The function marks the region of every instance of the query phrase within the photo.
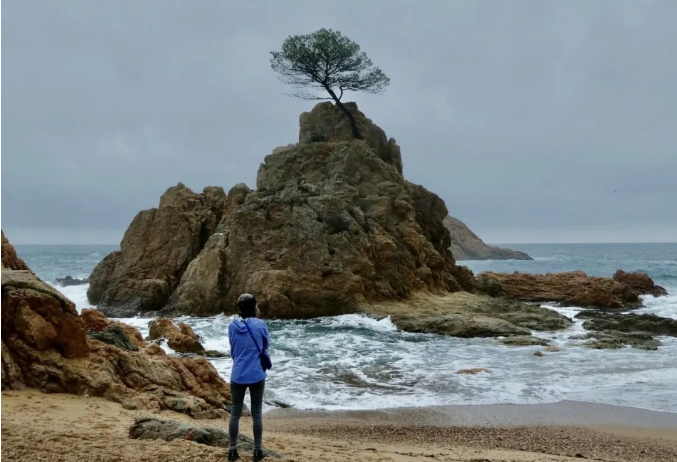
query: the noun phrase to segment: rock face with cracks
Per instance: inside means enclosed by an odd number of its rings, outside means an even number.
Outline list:
[[[210,363],[202,357],[184,358],[166,356],[157,345],[143,345],[130,325],[126,328],[99,316],[87,315],[88,323],[79,316],[72,303],[55,289],[39,280],[29,271],[3,270],[2,275],[2,389],[36,388],[44,392],[56,392],[98,396],[120,403],[127,409],[173,410],[197,417],[224,417],[230,400],[230,389]],[[88,337],[88,332],[98,334],[107,334],[110,338],[110,344]],[[120,339],[127,339],[122,348],[115,346]],[[142,346],[138,347],[132,341],[140,342]]]
[[[301,318],[356,312],[365,301],[403,299],[421,291],[437,293],[473,289],[474,279],[470,271],[457,266],[449,249],[450,237],[442,222],[448,213],[443,201],[430,191],[403,179],[400,150],[395,141],[358,111],[356,104],[346,104],[354,114],[364,139],[353,139],[347,118],[331,103],[322,103],[300,117],[299,143],[275,149],[259,167],[255,191],[242,184],[233,187],[213,215],[222,217],[218,226],[187,226],[183,223],[201,223],[205,220],[192,218],[194,213],[179,206],[164,206],[165,199],[157,210],[140,213],[126,234],[121,251],[105,258],[91,276],[90,300],[107,308],[131,307],[144,311],[163,308],[162,313],[204,316],[235,311],[235,301],[242,292],[255,293],[264,317]],[[203,200],[192,199],[202,218]],[[201,250],[196,235],[209,237]]]
[[[199,253],[221,219],[225,203],[225,194],[222,188],[208,187],[200,194],[196,194],[180,182],[177,186],[168,189],[161,197],[159,207],[139,212],[124,235],[119,251],[112,252],[99,263],[90,276],[90,286],[87,294],[89,301],[107,314],[125,317],[141,312],[158,310],[164,306],[175,289],[188,265]]]
[[[448,216],[444,220],[444,224],[450,232],[451,238],[451,244],[450,249],[456,260],[533,260],[530,256],[523,252],[488,245],[467,227],[467,225],[454,217]]]

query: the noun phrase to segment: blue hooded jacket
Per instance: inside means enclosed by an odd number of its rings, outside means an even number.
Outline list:
[[[231,377],[232,382],[243,385],[257,383],[266,378],[266,374],[261,365],[258,350],[251,337],[245,325],[246,321],[254,337],[259,347],[266,353],[269,345],[269,336],[266,324],[261,320],[257,318],[247,318],[247,321],[240,318],[235,318],[229,326],[228,333],[231,350],[231,355],[233,362]]]

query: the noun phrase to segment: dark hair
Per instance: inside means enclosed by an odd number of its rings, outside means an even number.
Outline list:
[[[252,294],[245,293],[240,296],[238,300],[238,306],[240,314],[243,318],[257,317],[257,303],[255,298]]]

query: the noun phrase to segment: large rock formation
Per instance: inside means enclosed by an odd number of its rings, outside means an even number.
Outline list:
[[[530,256],[523,252],[487,245],[461,221],[448,215],[444,220],[444,226],[450,231],[451,241],[450,249],[456,260],[533,260]]]
[[[88,316],[88,324],[77,313],[72,303],[53,288],[42,282],[28,271],[2,270],[2,389],[19,389],[33,387],[45,392],[62,392],[103,397],[119,403],[128,409],[174,410],[198,417],[223,417],[230,400],[230,389],[208,361],[202,358],[182,358],[166,356],[157,345],[138,347],[130,342],[139,340],[137,335],[115,323],[108,324],[96,316]],[[88,325],[95,332],[114,334],[127,342],[124,349],[87,337]]]
[[[626,284],[622,279],[591,276],[582,271],[564,272],[565,273],[532,274],[516,272],[512,273],[499,273],[487,272],[480,274],[477,278],[477,288],[493,295],[503,295],[509,298],[522,301],[541,302],[558,302],[562,305],[567,306],[593,307],[611,309],[630,309],[640,307],[641,303],[640,295],[647,293],[667,293],[662,287],[656,286],[648,276],[635,273],[623,273],[626,280],[633,281],[641,280],[643,285],[636,283]],[[650,283],[644,279],[649,278]]]
[[[203,194],[196,194],[180,182],[177,186],[170,188],[162,195],[158,208],[139,212],[124,235],[120,250],[109,254],[92,272],[88,294],[89,301],[110,314],[132,314],[138,311],[153,311],[163,307],[178,284],[189,263],[197,256],[221,219],[225,202],[225,194],[222,188],[205,188]],[[107,310],[107,308],[124,308],[123,312]]]
[[[3,230],[1,233],[1,253],[2,261],[1,263],[2,269],[18,270],[22,270],[31,271],[26,264],[16,253],[14,248],[5,236]]]
[[[241,184],[234,187],[223,202],[222,219],[201,251],[188,253],[167,272],[167,253],[176,253],[183,240],[159,239],[175,211],[166,210],[167,217],[158,223],[142,227],[135,221],[126,234],[122,252],[105,258],[92,275],[91,302],[106,306],[123,306],[146,310],[160,308],[174,284],[158,282],[170,274],[175,278],[194,254],[163,312],[173,314],[210,315],[234,309],[234,303],[240,293],[255,292],[264,316],[273,317],[309,317],[354,312],[366,301],[400,299],[420,291],[443,292],[473,289],[474,280],[471,271],[456,266],[449,249],[450,237],[442,222],[448,211],[441,199],[424,188],[404,181],[399,146],[351,104],[347,105],[354,114],[365,139],[353,139],[346,117],[331,103],[321,103],[310,112],[301,115],[299,143],[275,149],[260,166],[255,192]],[[144,241],[161,242],[162,246],[144,247]],[[137,243],[134,253],[127,249],[132,241]],[[112,281],[104,292],[105,279]]]
[[[148,340],[166,339],[168,346],[178,353],[189,353],[204,354],[205,350],[198,337],[193,330],[188,324],[181,322],[175,324],[171,319],[165,318],[159,318],[149,323],[149,333]]]

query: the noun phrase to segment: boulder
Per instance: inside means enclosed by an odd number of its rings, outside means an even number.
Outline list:
[[[133,439],[141,439],[145,440],[158,439],[166,441],[171,441],[176,439],[192,441],[201,444],[212,446],[225,448],[229,447],[229,435],[227,431],[217,428],[203,427],[199,427],[175,421],[162,420],[150,417],[145,417],[141,418],[137,418],[129,430],[129,437]],[[238,436],[238,448],[240,452],[247,453],[253,452],[254,448],[254,441],[250,438],[240,434]],[[263,450],[265,457],[272,458],[280,458],[280,455],[264,447]]]
[[[124,333],[127,338],[138,348],[145,346],[145,343],[141,333],[134,327],[121,322],[108,319],[101,311],[94,309],[83,309],[81,312],[81,318],[82,318],[88,333],[97,333],[105,331],[108,328],[112,326],[118,326]]]
[[[523,252],[487,245],[461,221],[451,216],[444,217],[444,226],[449,230],[451,238],[449,249],[457,260],[533,260],[530,256]]]
[[[44,392],[74,393],[82,395],[99,396],[120,403],[127,409],[173,410],[197,417],[225,417],[226,407],[230,402],[230,388],[206,359],[200,357],[184,358],[167,356],[149,346],[136,351],[120,348],[117,339],[110,344],[88,337],[84,320],[77,313],[72,303],[55,289],[45,284],[28,271],[4,270],[2,276],[2,389],[36,388]],[[100,321],[89,324],[96,329],[104,328],[99,333],[112,333],[119,339],[127,336],[126,348],[134,349],[128,335],[117,323],[107,324]]]
[[[2,269],[19,270],[30,271],[29,267],[26,264],[17,254],[14,248],[5,236],[4,231],[0,232],[1,236],[1,265]]]
[[[179,353],[188,353],[205,354],[204,348],[200,342],[199,338],[188,324],[181,322],[175,324],[171,319],[165,318],[159,318],[149,322],[149,333],[148,340],[167,339],[167,345],[175,351]]]
[[[139,212],[124,235],[120,249],[106,256],[91,274],[88,295],[90,303],[98,305],[101,311],[118,316],[130,317],[139,312],[155,311],[163,307],[178,284],[189,263],[197,256],[221,219],[226,198],[222,188],[208,187],[200,194],[196,194],[180,182],[165,192],[160,199],[159,207]]]
[[[629,287],[633,290],[641,294],[648,294],[657,297],[667,295],[667,290],[664,288],[655,284],[653,280],[645,273],[635,272],[626,272],[620,269],[615,272],[613,276],[613,280],[625,285]]]
[[[438,293],[473,289],[474,280],[470,271],[456,266],[448,247],[448,232],[441,223],[447,212],[442,200],[423,188],[405,181],[387,147],[380,136],[359,140],[346,136],[344,128],[329,129],[346,119],[324,102],[302,117],[300,143],[276,149],[259,168],[256,192],[238,184],[229,192],[223,220],[198,256],[190,263],[163,312],[170,315],[185,314],[202,316],[234,311],[236,298],[243,292],[255,293],[264,317],[303,318],[357,312],[365,302],[404,299],[419,291]]]
[[[486,283],[482,282],[485,278],[494,280],[493,285],[500,284],[500,291],[508,298],[522,301],[537,302],[557,302],[566,306],[594,307],[612,309],[629,309],[641,306],[641,302],[638,292],[626,285],[605,277],[592,277],[581,271],[560,273],[534,274],[516,272],[512,273],[501,273],[485,272],[478,276],[478,287],[484,287]]]

